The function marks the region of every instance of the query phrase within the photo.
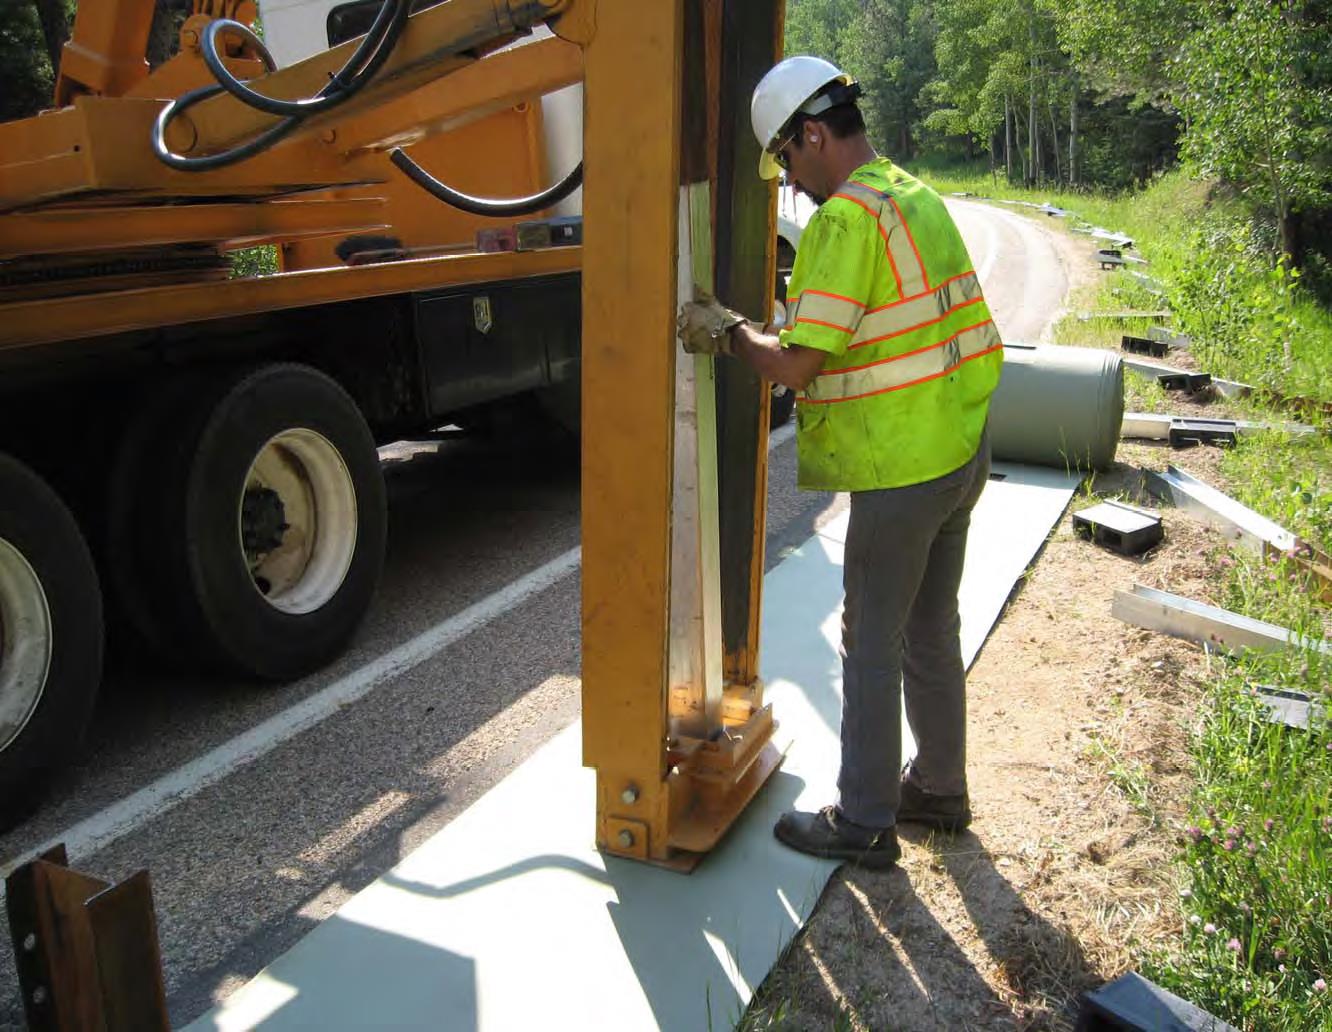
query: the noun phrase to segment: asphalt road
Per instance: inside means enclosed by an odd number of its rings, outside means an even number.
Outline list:
[[[121,662],[110,671],[86,750],[31,819],[0,839],[0,857],[18,861],[51,841],[68,841],[76,868],[114,880],[147,866],[152,874],[173,1024],[185,1024],[249,978],[491,787],[543,742],[573,721],[579,711],[579,490],[577,456],[533,441],[502,444],[460,436],[397,445],[383,451],[391,518],[386,571],[374,608],[349,653],[321,673],[281,687],[228,683]],[[1041,224],[977,204],[950,201],[1006,339],[1036,340],[1057,310],[1067,289],[1066,258]],[[771,456],[767,552],[769,567],[844,506],[844,498],[795,491],[795,445],[788,430],[777,437]],[[12,957],[0,960],[0,1027],[23,1024]]]

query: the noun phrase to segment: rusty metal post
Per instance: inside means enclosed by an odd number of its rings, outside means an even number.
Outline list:
[[[760,149],[749,124],[749,99],[758,81],[782,56],[784,0],[719,0],[722,11],[719,136],[716,201],[716,293],[724,302],[753,318],[770,319],[775,284],[776,183],[761,181],[756,173]],[[723,362],[717,367],[723,633],[726,679],[734,685],[747,685],[757,681],[767,494],[768,387],[742,362]]]
[[[169,1032],[159,943],[148,875],[144,870],[117,885],[69,869],[63,844],[17,869],[6,879],[6,903],[15,958],[28,1026],[34,1032]]]

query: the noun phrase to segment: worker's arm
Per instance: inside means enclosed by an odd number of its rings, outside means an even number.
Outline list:
[[[764,380],[777,383],[796,391],[802,391],[815,379],[828,356],[827,352],[794,344],[783,347],[777,335],[769,335],[747,321],[731,329],[731,349],[734,354],[749,363]]]

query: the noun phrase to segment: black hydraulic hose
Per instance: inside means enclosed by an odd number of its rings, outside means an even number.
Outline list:
[[[583,165],[582,161],[561,181],[544,191],[525,197],[500,200],[478,197],[457,191],[436,179],[412,159],[400,148],[390,150],[390,161],[414,182],[437,199],[470,214],[481,216],[502,218],[533,214],[552,206],[570,195],[583,184]]]
[[[268,72],[276,70],[276,62],[259,37],[243,24],[225,18],[210,23],[200,43],[204,59],[218,83],[189,91],[174,100],[161,111],[152,131],[152,147],[159,160],[173,169],[196,172],[214,170],[253,156],[267,149],[311,116],[344,103],[368,83],[394,49],[410,13],[410,0],[386,0],[365,38],[345,64],[314,97],[296,101],[276,100],[253,91],[226,69],[217,51],[217,38],[224,32],[239,35],[256,49]],[[281,116],[281,120],[242,145],[216,154],[193,158],[171,152],[165,141],[170,122],[194,105],[226,91],[257,110]]]
[[[371,27],[347,62],[314,97],[291,101],[266,96],[251,89],[228,70],[222,60],[218,48],[218,37],[224,33],[238,36],[261,51],[265,48],[262,40],[245,24],[227,19],[218,19],[209,24],[201,40],[202,57],[219,85],[238,99],[257,110],[283,117],[306,117],[336,106],[346,100],[366,84],[391,53],[410,11],[410,4],[404,0],[396,0],[381,6]]]

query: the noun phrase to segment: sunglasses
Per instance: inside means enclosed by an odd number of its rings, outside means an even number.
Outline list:
[[[785,149],[793,142],[801,128],[797,125],[791,128],[785,135],[777,139],[768,150],[778,167],[787,173],[790,169],[789,158]]]

